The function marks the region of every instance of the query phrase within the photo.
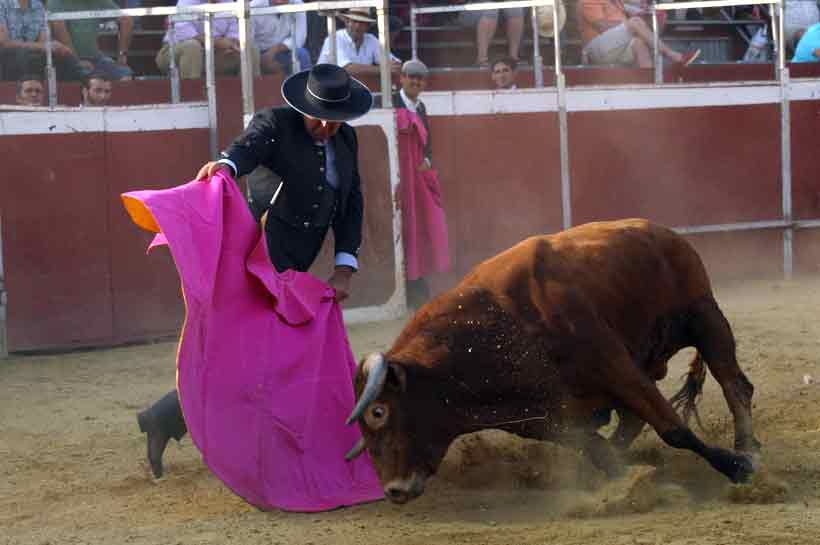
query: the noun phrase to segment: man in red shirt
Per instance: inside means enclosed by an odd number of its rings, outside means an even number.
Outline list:
[[[582,53],[587,62],[594,64],[619,64],[649,68],[653,66],[652,50],[654,41],[654,34],[641,15],[646,15],[646,11],[641,7],[624,4],[623,0],[580,0],[577,4],[577,16],[584,46]],[[688,66],[700,55],[700,49],[680,54],[659,41],[660,53],[674,63]]]

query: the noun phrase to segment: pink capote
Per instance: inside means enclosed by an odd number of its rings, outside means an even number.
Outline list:
[[[333,288],[310,274],[291,271],[280,274],[271,266],[264,238],[235,182],[220,173],[207,182],[199,181],[165,190],[124,193],[123,201],[135,223],[158,234],[151,246],[168,243],[180,276],[187,312],[178,351],[177,383],[184,416],[192,438],[210,469],[229,487],[256,507],[303,511],[319,511],[383,498],[383,492],[367,453],[349,463],[343,457],[360,438],[358,427],[344,424],[356,401],[352,385],[356,366]]]
[[[417,113],[404,108],[398,108],[397,115],[401,182],[399,190],[402,214],[402,230],[407,280],[414,280],[427,276],[431,273],[448,271],[451,265],[450,261],[447,226],[441,199],[441,194],[437,171],[433,169],[419,171],[416,167],[424,161],[424,150],[428,137],[427,130]]]

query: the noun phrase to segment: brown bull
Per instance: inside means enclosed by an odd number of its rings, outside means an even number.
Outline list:
[[[451,442],[459,435],[487,428],[501,428],[524,437],[558,442],[582,449],[596,466],[615,476],[621,471],[618,451],[628,448],[647,422],[669,446],[694,451],[734,482],[747,480],[754,470],[753,458],[759,447],[752,428],[751,407],[753,387],[736,362],[734,334],[715,300],[705,268],[695,250],[675,232],[640,219],[587,224],[550,236],[532,237],[476,267],[458,286],[431,301],[416,314],[386,354],[371,354],[361,362],[356,379],[358,402],[348,422],[358,421],[364,438],[347,456],[354,457],[366,448],[371,454],[388,498],[400,504],[422,494],[426,479],[435,472]],[[668,358],[687,345],[698,349],[685,387],[673,400],[690,412],[705,378],[704,361],[720,385],[735,421],[735,452],[702,443],[654,384],[666,375]],[[619,415],[619,425],[610,440],[597,433],[614,409]]]

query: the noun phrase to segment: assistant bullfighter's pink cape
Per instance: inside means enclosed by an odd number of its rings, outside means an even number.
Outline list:
[[[399,188],[402,214],[402,232],[407,280],[414,280],[427,276],[431,273],[448,271],[451,265],[449,251],[447,224],[441,200],[441,194],[437,171],[433,169],[419,171],[416,167],[424,161],[424,149],[428,137],[427,130],[417,113],[401,107],[397,112],[398,138],[399,142],[401,183]]]
[[[300,511],[319,511],[383,498],[382,490],[367,453],[350,463],[343,456],[360,439],[358,428],[344,424],[355,403],[353,384],[355,364],[333,288],[308,273],[289,271],[279,275],[269,261],[265,240],[234,180],[219,174],[207,182],[193,182],[167,190],[124,193],[123,201],[136,225],[159,234],[152,245],[168,243],[179,273],[186,305],[186,318],[178,350],[177,379],[181,403],[189,431],[206,464],[225,484],[256,507]]]

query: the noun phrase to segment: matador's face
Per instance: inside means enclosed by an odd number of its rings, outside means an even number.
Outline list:
[[[323,120],[304,115],[305,125],[307,132],[317,141],[325,141],[337,132],[342,123]]]

